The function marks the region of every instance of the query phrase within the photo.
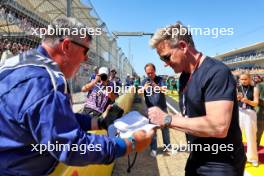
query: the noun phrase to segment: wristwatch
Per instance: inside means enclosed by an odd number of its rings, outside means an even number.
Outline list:
[[[164,118],[163,123],[164,121],[164,126],[166,127],[170,126],[170,125],[172,121],[172,116],[170,115],[166,115]]]
[[[136,145],[136,141],[134,137],[133,136],[129,136],[131,137],[128,137],[128,141],[130,141],[132,145],[132,151],[135,151]]]

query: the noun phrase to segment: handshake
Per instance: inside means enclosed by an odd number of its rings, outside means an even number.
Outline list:
[[[147,148],[151,142],[152,138],[154,134],[155,133],[153,129],[149,130],[147,130],[147,132],[144,130],[140,130],[136,131],[129,137],[124,139],[127,145],[127,150],[126,154],[128,154],[132,152],[133,151],[140,152]],[[98,119],[98,127],[101,129],[105,129],[107,130],[110,125],[113,125],[114,121],[122,117],[124,112],[122,108],[115,104],[111,105],[109,105],[104,116]]]

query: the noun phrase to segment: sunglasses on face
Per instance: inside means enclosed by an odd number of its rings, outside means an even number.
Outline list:
[[[70,40],[71,42],[83,48],[84,48],[84,55],[86,56],[87,55],[90,48],[86,46],[85,45],[73,40]]]
[[[160,59],[165,62],[166,62],[170,61],[171,55],[172,54],[166,54],[168,55],[161,56]]]
[[[83,48],[84,48],[84,52],[83,52],[85,56],[87,55],[90,48],[79,42],[74,40],[70,39],[71,42]],[[61,39],[60,38],[60,42],[64,41],[65,38]]]

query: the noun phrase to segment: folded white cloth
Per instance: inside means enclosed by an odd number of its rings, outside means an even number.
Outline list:
[[[135,131],[142,130],[148,131],[153,128],[157,126],[158,125],[151,124],[149,123],[149,119],[139,113],[140,112],[134,111],[132,111],[130,112],[121,118],[116,120],[114,123],[114,125],[109,127],[108,132],[109,136],[112,136],[117,134],[122,138],[127,138],[131,136]]]

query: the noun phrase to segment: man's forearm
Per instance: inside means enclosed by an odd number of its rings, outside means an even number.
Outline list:
[[[245,102],[251,106],[256,107],[258,105],[258,101],[253,101],[247,100],[249,101]]]
[[[82,92],[86,92],[90,90],[96,85],[97,81],[96,80],[92,80],[91,82],[87,84],[82,87]]]
[[[189,118],[179,117],[178,115],[173,117],[172,116],[172,121],[170,127],[177,130],[200,137],[220,137],[218,138],[224,137],[222,133],[222,129],[221,127],[217,125],[213,125],[209,119],[205,116],[198,117],[194,118]]]

